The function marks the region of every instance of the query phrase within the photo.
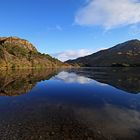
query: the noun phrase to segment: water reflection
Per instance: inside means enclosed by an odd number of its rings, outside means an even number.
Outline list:
[[[78,83],[83,84],[92,82],[93,80],[84,76],[80,76],[77,74],[71,72],[71,73],[64,71],[61,72],[53,78],[57,80],[62,80],[66,82],[67,83]]]
[[[77,140],[138,140],[140,136],[140,94],[126,94],[127,92],[134,93],[139,93],[140,76],[139,75],[139,68],[132,68],[128,69],[120,68],[95,68],[89,69],[72,69],[62,70],[54,69],[34,70],[4,71],[0,72],[0,92],[2,96],[0,96],[0,139],[3,140]],[[15,96],[17,95],[24,95],[22,96]]]
[[[42,80],[49,80],[52,76],[56,75],[55,78],[56,79],[62,80],[68,83],[78,83],[82,84],[89,83],[93,82],[93,81],[98,81],[100,85],[104,86],[107,85],[107,84],[127,92],[132,93],[139,93],[140,91],[140,73],[139,75],[140,68],[93,68],[91,69],[74,69],[62,71],[63,72],[57,73],[61,70],[55,69],[35,70],[28,70],[8,71],[0,71],[0,95],[14,96],[29,92],[36,84],[38,82]],[[98,83],[94,82],[94,85],[95,83],[97,84]]]
[[[140,134],[139,132],[140,128],[140,112],[135,110],[125,108],[111,105],[112,104],[105,104],[102,108],[90,109],[87,108],[83,109],[83,108],[76,110],[75,108],[75,113],[78,118],[79,116],[79,120],[83,122],[81,123],[88,125],[88,126],[90,129],[91,130],[102,136],[104,136],[104,139],[118,140],[119,139],[135,139],[139,138]]]
[[[28,69],[23,70],[16,70],[0,71],[0,95],[3,96],[15,96],[24,94],[30,91],[37,83],[38,82],[49,79],[54,75],[56,74],[57,70],[55,69],[41,69],[43,70],[37,69]]]
[[[86,84],[91,83],[98,84],[102,86],[110,85],[117,88],[130,93],[139,93],[140,91],[140,73],[139,75],[140,68],[94,68],[90,69],[86,68],[82,69],[83,68],[79,69],[61,70],[56,69],[28,70],[21,70],[15,71],[17,70],[5,71],[0,71],[0,95],[5,96],[15,96],[23,94],[28,92],[39,82],[43,80],[48,80],[55,76],[53,79],[58,80],[62,80],[68,83],[75,83]],[[62,71],[59,73],[57,72]]]
[[[70,70],[69,72],[73,72],[73,71],[79,75],[87,77],[97,81],[101,83],[104,83],[112,86],[127,92],[131,93],[135,93],[135,94],[140,92],[140,68],[132,68],[134,67],[128,68],[108,68],[102,67],[104,68],[87,68],[74,70]]]

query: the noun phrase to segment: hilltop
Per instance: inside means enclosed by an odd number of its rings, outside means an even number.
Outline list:
[[[0,37],[0,68],[3,69],[7,68],[5,69],[14,68],[12,69],[21,68],[44,68],[61,67],[65,67],[69,66],[69,65],[62,62],[57,59],[51,57],[50,55],[46,54],[42,54],[39,52],[37,50],[33,44],[32,44],[28,41],[27,40],[16,37]]]
[[[102,67],[119,66],[140,66],[140,41],[138,40],[131,40],[117,45],[111,48],[97,52],[87,56],[78,58],[74,60],[69,60],[65,62],[73,65],[77,64],[81,66],[82,67]]]

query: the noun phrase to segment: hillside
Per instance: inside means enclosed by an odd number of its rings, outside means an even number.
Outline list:
[[[83,67],[93,67],[100,66],[98,67],[104,66],[102,67],[117,66],[140,66],[140,41],[138,40],[131,40],[117,45],[109,49],[98,51],[100,52],[94,53],[88,56],[82,57],[79,58],[74,60],[70,60],[66,61],[68,63],[73,65],[77,64]]]
[[[64,67],[69,65],[64,63],[56,59],[51,57],[50,55],[46,54],[42,54],[39,52],[37,50],[31,43],[26,40],[18,38],[19,37],[1,37],[0,40],[0,67],[1,69],[10,68],[16,69],[17,68],[40,68],[45,67],[49,68],[56,67]]]

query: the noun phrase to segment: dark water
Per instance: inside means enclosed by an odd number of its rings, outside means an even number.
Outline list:
[[[8,71],[1,71],[0,74],[0,140],[139,140],[140,138],[140,68],[82,68],[80,69],[76,69],[58,70],[54,69],[40,70],[30,70]]]

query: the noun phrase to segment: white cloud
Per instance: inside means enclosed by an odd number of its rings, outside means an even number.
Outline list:
[[[77,73],[71,72],[63,71],[59,73],[54,77],[51,79],[59,80],[63,81],[67,83],[73,83],[84,84],[93,83],[94,85],[103,86],[107,86],[107,84],[101,83],[94,80],[85,76],[76,74]]]
[[[93,53],[94,52],[86,49],[81,49],[79,50],[70,50],[58,53],[54,54],[52,54],[52,55],[62,61],[67,61],[65,60],[73,59],[84,56],[88,55]]]
[[[87,25],[91,26],[96,25],[102,26],[106,29],[109,29],[121,26],[131,25],[135,24],[140,23],[140,2],[137,0],[89,0],[89,2],[77,12],[75,19],[76,24],[83,25]]]
[[[89,78],[82,76],[80,76],[74,73],[70,73],[64,71],[60,72],[57,76],[56,74],[55,79],[58,79],[63,81],[67,83],[75,83],[84,84],[92,82],[93,80]]]

